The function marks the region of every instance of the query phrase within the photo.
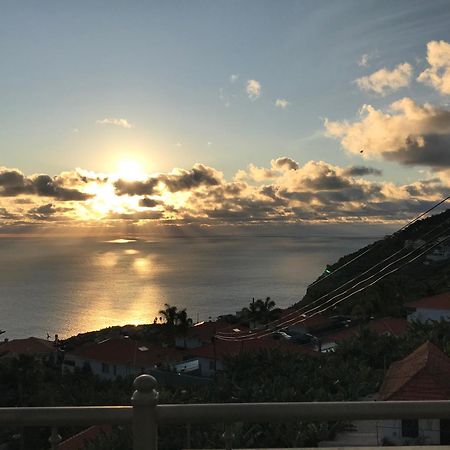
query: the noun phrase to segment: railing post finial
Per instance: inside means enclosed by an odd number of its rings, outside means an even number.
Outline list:
[[[158,403],[159,394],[157,390],[157,381],[152,375],[144,374],[137,377],[133,382],[133,386],[136,390],[134,392],[132,396],[132,406],[154,406]]]
[[[155,378],[147,374],[144,374],[137,377],[134,381],[133,385],[135,390],[132,396],[131,401],[133,408],[133,450],[157,450],[157,432],[156,409],[159,396],[157,389],[157,382]]]

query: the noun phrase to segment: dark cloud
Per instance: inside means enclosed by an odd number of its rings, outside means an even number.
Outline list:
[[[165,175],[161,175],[161,179],[165,184],[170,192],[174,192],[190,190],[203,186],[218,186],[221,182],[218,172],[214,169],[197,163],[191,170],[179,170],[178,173]]]
[[[25,194],[34,195],[45,197],[52,197],[57,200],[64,201],[81,201],[89,199],[92,195],[81,192],[75,189],[62,186],[63,180],[57,177],[53,178],[47,175],[38,175],[30,177],[26,177],[20,172],[14,169],[4,168],[0,170],[0,196],[8,197],[12,197]]]
[[[138,195],[151,195],[155,193],[157,186],[159,182],[158,178],[153,177],[143,181],[129,181],[121,179],[114,182],[115,193],[118,195],[131,195],[129,196]]]
[[[145,197],[139,200],[139,206],[143,207],[152,208],[162,204],[162,202],[161,201],[146,197]]]
[[[402,148],[396,151],[385,152],[381,154],[386,160],[398,162],[405,165],[415,165],[430,166],[436,170],[450,168],[450,134],[446,135],[430,134],[428,135],[422,135],[420,141],[410,136],[406,139]],[[450,123],[450,114],[447,119]]]
[[[61,215],[61,214],[72,210],[72,208],[64,208],[56,207],[53,203],[49,203],[32,208],[28,210],[27,215],[30,218],[36,220],[52,220],[57,218],[53,216],[58,215],[58,219],[61,220],[64,218]]]
[[[292,159],[288,157],[281,157],[272,161],[272,167],[283,169],[281,168],[286,168],[290,170],[298,170],[299,166],[297,162]]]
[[[347,176],[358,176],[373,175],[380,176],[382,175],[382,171],[378,169],[370,167],[362,166],[353,166],[344,170],[343,174]]]

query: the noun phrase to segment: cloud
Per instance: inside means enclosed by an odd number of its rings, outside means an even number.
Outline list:
[[[362,166],[353,166],[344,170],[344,174],[346,175],[353,176],[357,176],[372,175],[379,176],[383,175],[381,170],[370,167]]]
[[[64,172],[51,179],[54,185],[60,188],[67,186],[86,189],[90,196],[85,202],[71,202],[69,208],[60,195],[42,203],[36,181],[41,175],[26,177],[17,169],[0,170],[1,188],[28,190],[25,199],[30,199],[30,204],[25,204],[15,195],[5,199],[0,210],[0,226],[2,230],[39,225],[73,227],[98,227],[100,223],[109,229],[116,229],[124,224],[134,224],[140,227],[146,224],[185,226],[189,224],[200,226],[267,224],[273,223],[379,221],[399,220],[427,205],[442,198],[450,189],[450,172],[440,171],[427,178],[406,184],[398,184],[380,180],[368,179],[368,175],[382,175],[379,170],[363,165],[342,167],[322,161],[310,161],[302,164],[287,156],[271,159],[267,166],[261,167],[251,164],[229,181],[218,169],[197,163],[190,169],[177,168],[167,173],[161,173],[139,181],[120,180],[86,171]],[[84,180],[82,174],[88,174]]]
[[[102,125],[111,125],[129,129],[135,127],[135,125],[131,123],[126,119],[122,118],[116,118],[108,117],[110,118],[106,118],[99,120],[97,120],[96,123]]]
[[[450,95],[450,43],[440,40],[442,41],[430,41],[427,45],[427,60],[430,67],[424,70],[417,78],[418,81],[429,85],[433,87],[442,94]]]
[[[365,53],[366,54],[361,55],[360,59],[358,60],[357,64],[362,67],[367,67],[370,58],[369,54]]]
[[[125,180],[121,179],[117,180],[113,183],[115,190],[116,195],[127,195],[131,196],[136,195],[151,195],[155,193],[159,180],[157,177],[151,177],[144,181],[133,181]]]
[[[220,184],[220,181],[222,177],[221,173],[210,167],[200,164],[195,164],[192,170],[176,169],[169,174],[161,177],[160,178],[170,192],[175,192],[189,190],[203,186],[212,186]]]
[[[153,199],[154,198],[145,197],[139,200],[139,206],[148,208],[152,208],[157,206],[161,204],[161,201]]]
[[[73,210],[73,208],[57,207],[54,204],[50,203],[48,204],[44,204],[36,207],[30,208],[26,214],[27,218],[39,221],[66,221],[67,219],[63,214]]]
[[[299,169],[299,164],[294,160],[288,157],[281,157],[271,161],[271,165],[273,168],[277,168],[281,169],[282,168],[286,168],[289,170],[295,170]]]
[[[409,86],[413,72],[412,66],[407,63],[397,65],[392,71],[385,68],[379,70],[368,76],[366,76],[356,79],[355,82],[361,90],[378,94],[385,96],[388,93],[396,91],[403,87]]]
[[[252,79],[251,80],[247,80],[246,88],[246,92],[249,98],[249,99],[253,101],[258,99],[260,97],[261,93],[261,85],[259,81]]]
[[[291,104],[290,103],[290,102],[285,99],[276,99],[275,104],[276,107],[282,109],[288,108],[286,107]]]
[[[0,197],[13,197],[21,195],[36,195],[40,197],[52,197],[58,200],[65,201],[85,201],[93,196],[73,188],[64,187],[65,177],[52,177],[43,174],[27,177],[17,169],[9,169],[4,167],[0,167]]]
[[[450,110],[429,104],[419,105],[409,98],[404,98],[391,104],[389,110],[385,112],[368,105],[364,105],[360,112],[360,119],[352,123],[345,121],[324,121],[328,136],[339,138],[343,147],[351,153],[361,155],[365,158],[381,158],[407,165],[418,165],[429,166],[436,170],[450,167]]]
[[[362,54],[358,61],[357,62],[358,66],[363,67],[368,67],[370,62],[374,59],[378,57],[379,57],[379,50],[375,50],[370,52]]]

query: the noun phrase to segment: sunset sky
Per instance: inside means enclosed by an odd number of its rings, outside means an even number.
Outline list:
[[[23,2],[4,0],[0,16],[0,233],[29,233],[59,229],[143,230],[161,225],[195,226],[347,222],[400,222],[412,217],[450,193],[450,4],[446,1],[197,1],[35,1]]]

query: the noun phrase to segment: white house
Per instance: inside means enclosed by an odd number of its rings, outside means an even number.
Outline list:
[[[379,401],[450,400],[450,358],[430,342],[426,342],[405,358],[392,364],[389,368],[379,392]],[[382,421],[378,422],[378,434],[379,444],[394,445],[450,445],[450,419],[441,419],[397,420]]]
[[[218,331],[222,331],[225,329],[230,328],[229,324],[222,322],[200,322],[195,324],[187,330],[186,335],[177,335],[175,338],[175,347],[182,349],[195,349],[211,343],[212,342],[212,338]]]
[[[101,342],[85,345],[67,354],[64,361],[64,367],[68,370],[72,371],[76,369],[88,368],[95,374],[103,378],[112,379],[121,376],[137,375],[151,369],[168,367],[172,364],[183,360],[184,352],[171,348],[165,348],[158,345],[139,342],[129,338],[123,337],[117,338],[107,339]]]
[[[438,295],[423,298],[417,301],[409,303],[407,306],[415,310],[408,315],[408,321],[420,321],[424,322],[428,320],[450,320],[450,292],[446,292]]]

